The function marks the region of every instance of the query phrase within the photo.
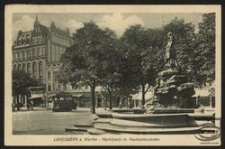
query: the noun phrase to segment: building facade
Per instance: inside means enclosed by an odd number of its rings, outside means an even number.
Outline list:
[[[56,77],[56,73],[59,69],[60,65],[60,58],[63,52],[64,53],[66,48],[71,46],[74,43],[70,35],[69,29],[64,30],[57,28],[54,22],[52,22],[50,27],[45,26],[40,23],[36,15],[36,21],[34,22],[33,29],[29,31],[19,31],[16,39],[12,47],[13,62],[12,63],[14,70],[23,70],[28,73],[34,78],[38,80],[42,83],[46,85],[46,93],[54,92],[60,90],[65,90],[68,86],[63,86],[57,81]]]

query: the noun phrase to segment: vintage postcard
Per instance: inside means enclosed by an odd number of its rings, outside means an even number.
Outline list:
[[[16,146],[44,146],[48,145],[55,146],[198,146],[221,146],[221,140],[221,20],[221,5],[215,5],[18,5],[6,5],[5,10],[5,119],[5,145]]]

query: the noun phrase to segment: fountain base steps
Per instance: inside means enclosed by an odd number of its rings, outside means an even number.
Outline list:
[[[69,128],[65,128],[65,130],[66,132],[71,131],[82,131],[86,132],[88,128],[89,129],[91,127],[86,128],[88,127],[71,127]]]
[[[148,133],[152,134],[157,133],[163,134],[162,133],[176,134],[183,133],[181,134],[190,133],[196,133],[201,127],[198,126],[194,127],[190,127],[172,128],[152,128],[136,127],[122,126],[114,125],[110,123],[96,123],[94,126],[95,128],[109,132],[133,133],[139,133],[144,134]]]

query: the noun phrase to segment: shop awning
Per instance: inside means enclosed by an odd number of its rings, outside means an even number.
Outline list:
[[[43,100],[43,94],[32,94],[31,97],[27,98],[29,99],[33,99],[42,98]]]
[[[73,97],[82,98],[80,97],[86,98],[90,98],[91,96],[90,92],[85,92],[83,93],[73,93]]]
[[[73,94],[73,97],[77,97],[78,98],[83,96],[83,94],[81,93],[79,94]]]
[[[51,94],[47,95],[47,98],[51,98],[56,96],[56,94]]]
[[[210,92],[206,89],[195,89],[195,94],[191,97],[198,97],[198,96],[202,97],[206,97],[210,96]]]

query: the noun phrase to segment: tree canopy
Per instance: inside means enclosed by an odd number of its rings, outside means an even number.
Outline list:
[[[213,83],[215,79],[215,49],[216,51],[215,42],[215,13],[209,13],[203,15],[201,24],[200,22],[199,25],[199,30],[197,34],[197,37],[195,41],[194,61],[193,62],[193,72],[194,80],[197,84],[195,85],[201,86],[205,86],[205,85]]]
[[[119,58],[116,53],[114,44],[116,43],[116,36],[111,30],[107,29],[103,30],[98,27],[94,22],[88,22],[90,23],[85,23],[83,28],[79,29],[73,36],[75,43],[73,46],[69,47],[66,51],[62,56],[62,65],[60,69],[59,78],[60,82],[65,83],[70,83],[74,87],[81,85],[86,85],[90,86],[91,90],[92,100],[92,112],[95,113],[94,107],[95,101],[95,87],[100,84],[104,86],[111,86],[115,76],[116,71],[115,64],[117,60],[115,58]]]
[[[84,23],[84,27],[80,28],[73,34],[74,43],[71,47],[67,48],[61,59],[62,63],[58,77],[60,82],[67,84],[70,83],[75,89],[77,86],[90,85],[92,96],[92,107],[94,110],[95,104],[94,92],[97,85],[102,86],[106,91],[110,97],[110,108],[112,108],[112,101],[116,95],[125,96],[138,92],[140,88],[142,92],[142,104],[145,104],[145,94],[149,88],[154,86],[157,75],[163,68],[165,51],[165,46],[167,42],[167,33],[172,32],[174,36],[175,40],[174,46],[176,50],[178,64],[182,73],[188,74],[192,81],[194,81],[195,85],[203,85],[208,82],[212,82],[215,78],[215,14],[212,13],[208,14],[204,14],[202,22],[199,25],[199,29],[196,33],[193,23],[187,23],[182,19],[175,18],[161,29],[147,29],[140,25],[129,26],[124,33],[121,38],[118,38],[112,30],[99,28],[94,22]]]
[[[41,85],[40,82],[39,82],[35,79],[31,78],[29,74],[22,70],[13,70],[12,73],[12,92],[13,96],[23,95],[27,95],[29,92],[28,87]]]
[[[132,79],[136,84],[136,86],[141,88],[142,92],[142,105],[144,105],[145,101],[145,95],[149,88],[155,85],[155,82],[157,74],[161,69],[160,70],[162,63],[162,57],[160,57],[162,51],[163,41],[162,30],[145,29],[140,25],[135,25],[127,29],[121,39],[124,43],[129,45],[130,46],[126,49],[127,60],[128,58],[128,63],[131,67],[132,69],[133,79]]]

